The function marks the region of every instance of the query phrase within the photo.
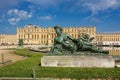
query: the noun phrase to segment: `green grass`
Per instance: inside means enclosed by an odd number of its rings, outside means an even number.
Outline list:
[[[2,67],[0,67],[0,77],[33,77],[31,76],[32,74],[32,68],[34,67],[35,69],[36,77],[43,78],[70,78],[74,79],[87,78],[87,79],[90,78],[119,78],[120,80],[120,68],[74,68],[66,67],[68,68],[54,67],[43,67],[39,66],[40,62],[40,58],[44,55],[42,54],[37,54],[33,52],[30,52],[26,49],[16,49],[14,50],[15,54],[16,54],[24,56],[28,56],[28,58],[24,60],[15,62],[15,63]]]
[[[16,49],[14,50],[15,54],[22,55],[23,57],[27,56],[28,58],[21,61],[18,61],[14,63],[0,68],[0,76],[11,77],[23,77],[21,76],[26,77],[31,77],[32,67],[37,66],[39,66],[40,60],[40,59],[43,55],[42,54],[38,54],[31,52],[27,51],[29,50],[23,49]]]

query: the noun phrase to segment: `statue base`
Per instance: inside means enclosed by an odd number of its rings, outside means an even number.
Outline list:
[[[115,67],[115,62],[113,58],[111,57],[113,56],[103,55],[87,55],[89,56],[85,55],[86,56],[82,55],[83,56],[79,55],[66,55],[56,56],[58,55],[54,56],[55,55],[51,56],[43,56],[41,59],[41,66],[48,67],[103,67],[108,68]]]

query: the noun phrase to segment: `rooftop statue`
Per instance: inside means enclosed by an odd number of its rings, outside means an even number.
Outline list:
[[[54,39],[54,45],[51,50],[51,53],[54,54],[75,54],[77,52],[82,52],[89,51],[93,53],[100,53],[107,54],[110,52],[103,50],[102,50],[94,46],[93,46],[91,42],[93,41],[94,37],[90,38],[88,34],[85,34],[83,38],[81,35],[80,35],[78,39],[72,37],[68,34],[64,33],[62,33],[63,29],[59,26],[55,26],[54,28],[57,35]]]

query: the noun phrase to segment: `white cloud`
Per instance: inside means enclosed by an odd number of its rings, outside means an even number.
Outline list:
[[[91,10],[93,15],[98,13],[100,11],[104,11],[110,9],[115,9],[119,7],[120,7],[120,0],[102,0],[92,1],[93,0],[90,1],[86,2],[88,1],[83,1],[83,6],[90,10]]]
[[[8,20],[10,24],[15,25],[16,23],[20,21],[20,19],[18,18],[12,18],[8,19]]]
[[[68,10],[71,10],[72,8],[77,9],[82,9],[80,8],[92,11],[92,15],[96,14],[101,11],[105,11],[111,9],[113,10],[120,7],[120,0],[27,0],[27,1],[32,3],[38,5],[45,7],[52,6],[56,7],[57,5],[57,8],[60,4],[65,3],[66,3],[67,6],[69,3],[73,3],[72,4],[69,8]]]
[[[87,16],[89,17],[84,18],[84,21],[88,21],[94,23],[99,23],[101,21],[99,19],[92,16]]]
[[[39,19],[42,20],[51,20],[53,18],[50,16],[40,16]]]
[[[93,17],[89,20],[92,22],[96,23],[100,22],[100,20],[96,18]]]
[[[29,18],[33,17],[32,16],[32,12],[29,13],[29,12],[22,10],[14,9],[12,9],[8,11],[8,14],[11,16],[13,16],[7,20],[11,23],[9,24],[15,24],[21,20]]]
[[[15,9],[12,9],[8,11],[8,14],[13,15],[15,15],[22,19],[29,18],[30,18],[32,17],[32,13],[28,13],[27,11]]]
[[[56,7],[57,5],[57,7],[63,3],[66,3],[67,6],[70,2],[71,6],[67,9],[69,10],[73,9],[71,8],[76,9],[84,9],[92,11],[92,13],[93,15],[98,13],[100,11],[105,11],[111,9],[113,10],[120,7],[120,0],[27,0],[27,1],[32,3],[38,5],[45,7],[51,6]]]

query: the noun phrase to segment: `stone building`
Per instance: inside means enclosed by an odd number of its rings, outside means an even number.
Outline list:
[[[4,43],[7,44],[17,44],[19,39],[23,39],[24,40],[24,44],[33,44],[44,45],[46,44],[53,45],[54,41],[54,38],[56,35],[53,27],[50,27],[50,26],[46,28],[40,27],[42,26],[31,25],[27,25],[23,28],[17,28],[17,34],[13,35],[0,34],[0,44]],[[78,37],[80,34],[83,35],[86,33],[90,35],[90,37],[95,37],[94,41],[92,42],[95,43],[98,45],[120,45],[120,33],[96,33],[96,28],[95,26],[89,27],[85,27],[81,26],[83,27],[79,26],[81,27],[64,27],[63,30],[64,33],[68,33],[70,35],[75,38],[79,38]]]
[[[109,50],[109,55],[120,55],[120,47],[115,47],[109,46],[111,47],[101,47],[105,50]]]
[[[0,34],[0,45],[12,45],[17,44],[17,35],[13,35],[5,34]]]
[[[103,45],[110,46],[116,46],[120,45],[120,33],[97,33],[96,36],[97,41],[95,42],[99,45]]]
[[[49,45],[53,45],[54,41],[54,37],[56,36],[54,29],[54,28],[51,27],[45,28],[39,26],[31,25],[27,25],[23,28],[17,28],[17,39],[22,39],[24,40],[24,44],[36,44],[43,45],[47,44]],[[83,34],[84,36],[84,33],[88,33],[90,36],[91,37],[95,37],[96,35],[96,27],[73,27],[75,28],[71,27],[65,27],[64,29],[63,27],[63,32],[66,33],[67,33],[73,37],[76,38],[78,38],[79,34]],[[94,41],[95,43],[95,40]]]
[[[17,28],[17,33],[14,35],[12,35],[0,34],[0,46],[1,44],[3,45],[7,45],[18,44],[19,39],[23,39],[24,44],[29,45],[29,44],[32,45],[36,44],[39,45],[53,45],[54,41],[54,38],[56,35],[53,27],[50,27],[50,26],[46,28],[40,27],[42,26],[31,25],[27,25],[23,28]],[[120,46],[120,33],[96,33],[96,28],[95,26],[89,27],[80,26],[78,27],[64,27],[63,30],[64,33],[68,33],[70,35],[75,38],[79,38],[78,37],[80,34],[83,35],[86,33],[90,35],[90,37],[94,37],[95,38],[93,42],[94,43],[100,46],[100,45],[103,46],[109,46],[110,48],[109,50],[108,47],[103,48],[110,51],[110,55],[120,55],[120,49],[116,48],[113,48],[113,46]]]

